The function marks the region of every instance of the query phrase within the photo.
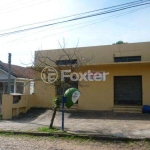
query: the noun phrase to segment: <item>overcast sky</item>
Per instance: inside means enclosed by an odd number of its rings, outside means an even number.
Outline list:
[[[7,63],[8,57],[8,53],[12,53],[12,64],[21,65],[25,64],[30,65],[35,50],[57,49],[59,48],[58,41],[62,42],[64,38],[66,43],[66,48],[70,48],[75,47],[79,40],[78,47],[92,46],[103,45],[108,45],[116,42],[120,40],[131,43],[138,42],[143,42],[150,41],[150,21],[149,17],[150,13],[150,7],[144,6],[143,10],[140,7],[106,15],[103,15],[81,20],[63,24],[55,26],[51,26],[28,32],[26,32],[8,36],[0,37],[0,60]],[[9,32],[4,30],[24,25],[58,18],[70,15],[72,15],[111,6],[129,2],[131,2],[134,0],[31,0],[0,0],[0,33]],[[138,9],[138,11],[133,12],[129,14],[129,11]],[[119,18],[114,16],[120,14]]]

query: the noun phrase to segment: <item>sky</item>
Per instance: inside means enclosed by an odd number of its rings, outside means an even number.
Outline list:
[[[114,13],[102,15],[80,20],[53,26],[50,26],[36,30],[29,31],[7,36],[0,37],[0,60],[7,63],[8,61],[8,53],[12,53],[12,64],[24,66],[31,66],[34,59],[34,51],[39,50],[59,49],[60,47],[59,42],[62,46],[64,40],[66,48],[94,46],[103,45],[110,45],[116,42],[121,40],[128,43],[145,42],[150,41],[150,18],[149,20],[150,7],[146,6],[143,6]],[[19,28],[8,30],[7,29],[15,28],[16,27],[50,20],[63,17],[81,13],[125,3],[131,2],[134,0],[31,0],[4,0],[0,0],[0,34],[11,31],[20,29]],[[52,20],[54,21],[45,22],[45,24],[59,21],[57,20]]]

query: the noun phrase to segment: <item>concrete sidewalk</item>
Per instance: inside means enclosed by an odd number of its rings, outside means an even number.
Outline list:
[[[150,138],[150,114],[145,114],[125,113],[121,113],[93,111],[66,111],[65,114],[65,130],[76,134],[101,135],[99,136],[112,136],[126,138],[142,138]],[[31,109],[28,113],[24,114],[21,115],[11,120],[0,120],[0,130],[26,131],[37,131],[39,127],[45,126],[49,126],[50,121],[52,114],[52,110],[48,109]],[[54,122],[54,126],[61,128],[61,111],[57,112],[56,117]]]

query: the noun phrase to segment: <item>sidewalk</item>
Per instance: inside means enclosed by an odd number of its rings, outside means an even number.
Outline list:
[[[93,111],[68,111],[66,112],[65,113],[65,130],[71,133],[78,134],[98,135],[101,136],[111,136],[115,137],[140,139],[145,138],[150,138],[150,114],[146,114],[124,113],[120,113]],[[52,110],[44,109],[32,109],[26,114],[21,115],[11,120],[0,120],[0,130],[5,130],[5,131],[9,130],[18,131],[37,131],[39,127],[45,126],[49,126],[50,121],[52,114]],[[54,126],[61,128],[61,112],[57,112],[56,117],[54,122]]]

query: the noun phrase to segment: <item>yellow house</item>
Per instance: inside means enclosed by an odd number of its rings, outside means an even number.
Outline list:
[[[65,49],[65,52],[70,55],[76,51],[82,60],[89,60],[84,63],[80,69],[81,73],[86,72],[89,70],[92,72],[101,72],[108,73],[105,80],[97,81],[81,81],[88,86],[81,87],[83,86],[76,85],[80,92],[81,92],[81,96],[78,101],[76,105],[76,109],[85,110],[103,110],[126,111],[137,111],[141,112],[143,105],[150,105],[150,42],[143,42],[141,43],[132,43],[120,44],[101,46],[83,47],[73,48],[69,48]],[[60,62],[67,61],[67,57],[62,49],[56,49],[54,50],[44,50],[35,52],[35,67],[44,67],[48,66],[57,67],[53,60]],[[56,95],[56,91],[55,87],[51,85],[47,85],[42,81],[36,83],[35,87],[36,105],[38,107],[52,107],[52,98]],[[73,56],[74,60],[78,61],[78,57]]]
[[[0,62],[0,114],[2,114],[2,118],[5,119],[10,119],[14,116],[16,116],[20,114],[21,113],[25,113],[30,107],[34,106],[34,94],[32,94],[34,91],[34,85],[33,78],[35,75],[36,74],[34,70],[28,67],[27,68],[20,66],[15,65],[11,65],[10,84],[10,94],[8,94],[8,78],[9,66],[8,64],[1,61]]]

